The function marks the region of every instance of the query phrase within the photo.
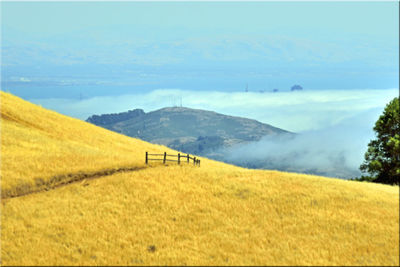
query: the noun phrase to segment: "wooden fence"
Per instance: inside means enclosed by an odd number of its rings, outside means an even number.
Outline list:
[[[147,165],[149,161],[163,161],[164,165],[167,161],[172,162],[176,162],[179,164],[181,164],[181,162],[189,164],[190,164],[192,161],[194,166],[200,166],[200,160],[195,157],[190,157],[190,154],[182,155],[179,153],[176,155],[172,155],[168,154],[165,152],[162,154],[151,154],[147,152],[146,153],[145,158],[145,162]],[[178,158],[176,159],[168,159],[168,157],[169,157]],[[148,157],[150,156],[153,156],[153,158]]]

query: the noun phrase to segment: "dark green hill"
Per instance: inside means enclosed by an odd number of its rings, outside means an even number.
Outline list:
[[[244,142],[258,141],[264,136],[270,135],[291,134],[284,130],[250,119],[225,115],[210,111],[180,107],[169,107],[147,113],[140,109],[131,110],[127,112],[115,114],[94,115],[88,118],[86,121],[111,130],[118,132],[128,136],[139,138],[146,141],[166,145],[172,148],[191,154],[204,155],[221,148]]]

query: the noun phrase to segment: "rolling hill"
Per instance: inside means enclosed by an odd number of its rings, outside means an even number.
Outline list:
[[[128,167],[143,167],[145,150],[151,150],[155,152],[163,152],[165,148],[157,145],[153,145],[99,128],[76,119],[70,118],[42,108],[6,93],[1,92],[1,154],[2,158],[1,171],[2,175],[1,184],[1,190],[2,196],[10,196],[31,190],[55,177],[59,177],[54,180],[67,179],[72,177],[60,177],[70,174],[87,173],[92,173]],[[61,181],[52,181],[56,183]]]
[[[158,163],[144,164],[144,151],[178,153],[170,149],[132,138],[47,110],[7,93],[1,92],[1,265],[372,265],[399,265],[399,187],[334,179],[315,176],[264,170],[250,170],[203,158],[201,167],[172,163],[165,165]]]
[[[226,148],[236,144],[254,141],[258,141],[264,136],[292,135],[292,133],[255,120],[239,117],[225,115],[211,111],[181,107],[169,107],[146,113],[142,109],[137,109],[115,114],[92,115],[86,121],[105,128],[128,136],[142,139],[149,142],[165,145],[173,149],[179,150],[188,153],[209,156],[219,149]]]

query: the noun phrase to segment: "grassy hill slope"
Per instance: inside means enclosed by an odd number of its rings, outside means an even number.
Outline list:
[[[120,173],[75,183],[50,190],[14,198],[3,198],[1,202],[1,264],[6,265],[177,265],[295,265],[399,265],[399,187],[272,171],[249,170],[205,159],[200,168],[189,165],[159,165],[143,166],[144,151],[169,151],[165,148],[113,133],[101,128],[45,110],[8,94],[1,93],[1,180],[2,189],[13,191],[21,183],[35,185],[35,178],[49,179],[55,175],[77,172],[93,172],[102,169],[136,166],[144,168],[136,171]]]
[[[129,166],[143,167],[145,151],[151,151],[157,153],[166,151],[165,147],[155,145],[108,131],[90,124],[42,108],[7,93],[1,92],[1,101],[0,105],[1,115],[1,154],[2,158],[1,171],[2,175],[1,184],[2,196],[16,195],[33,190],[38,187],[47,186],[71,179],[71,175],[66,177],[61,177],[66,174],[90,173],[102,170],[116,169]]]

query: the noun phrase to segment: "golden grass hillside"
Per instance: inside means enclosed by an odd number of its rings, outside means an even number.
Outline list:
[[[1,119],[1,190],[2,196],[18,195],[45,186],[50,186],[73,178],[73,174],[88,174],[104,170],[104,171],[127,167],[144,167],[144,154],[146,150],[158,153],[163,152],[166,148],[121,135],[87,123],[39,107],[10,94],[1,91],[0,99]]]
[[[145,168],[134,171],[115,174],[78,182],[49,190],[14,198],[3,198],[1,203],[1,265],[238,265],[399,265],[399,187],[272,171],[249,170],[209,160],[203,159],[201,168],[190,165],[164,165],[143,166],[145,151],[163,151],[168,149],[130,138],[43,109],[8,94],[1,94],[1,118],[2,150],[1,184],[11,190],[21,181],[28,182],[36,177],[50,177],[56,174],[79,172],[94,172],[100,169],[117,168],[124,166],[140,166]],[[62,151],[69,151],[70,162],[60,158]],[[23,160],[27,165],[22,167],[12,160]],[[101,155],[113,159],[108,162]],[[41,130],[37,130],[40,119]],[[65,143],[69,150],[62,148]],[[25,115],[21,110],[29,110]],[[75,162],[74,157],[82,159]]]

